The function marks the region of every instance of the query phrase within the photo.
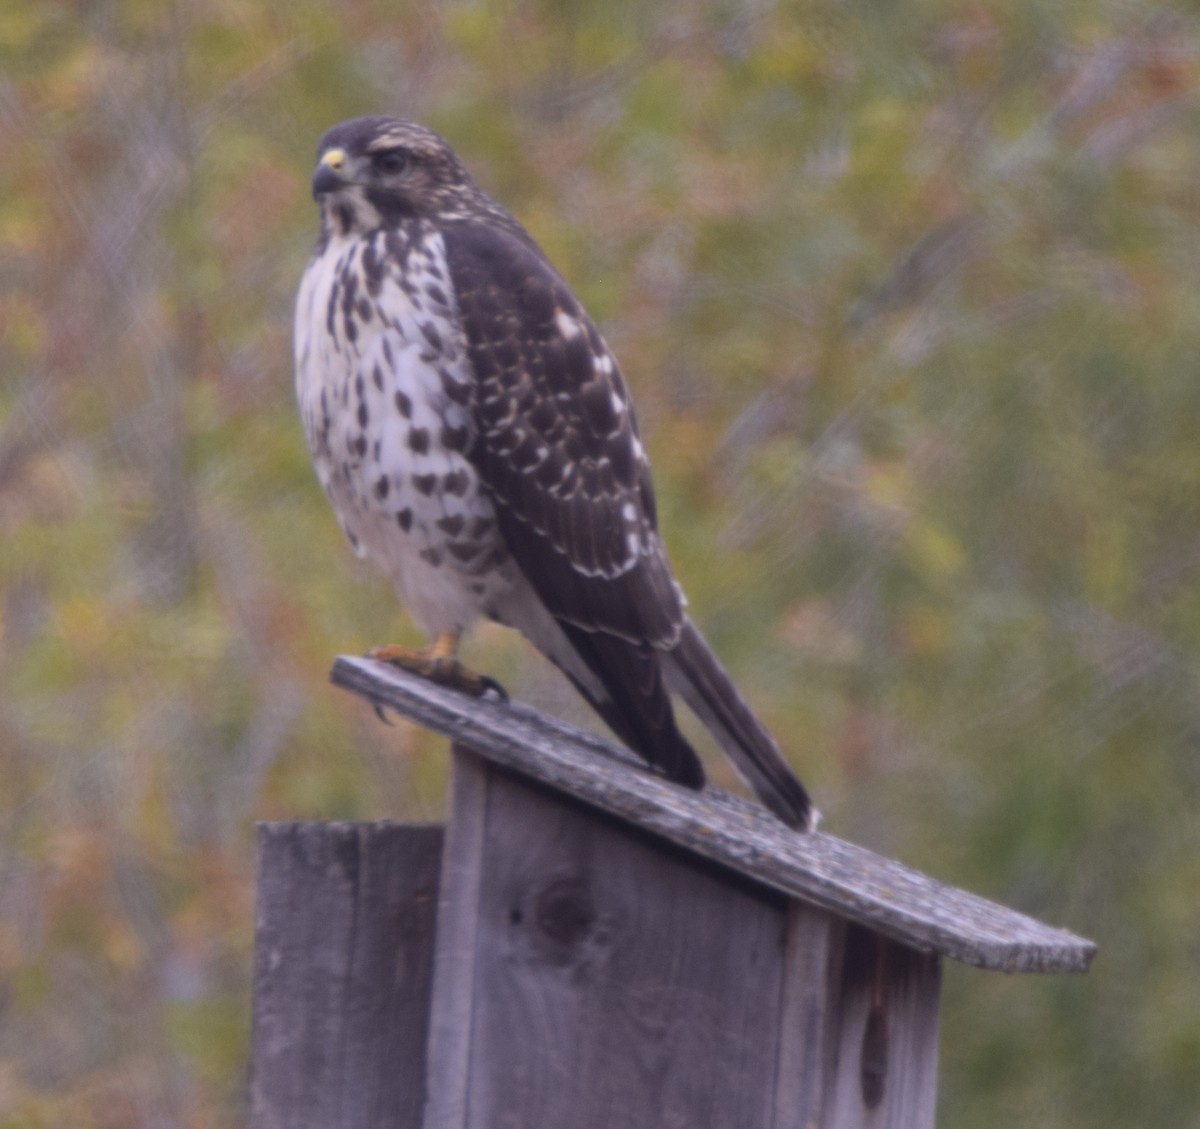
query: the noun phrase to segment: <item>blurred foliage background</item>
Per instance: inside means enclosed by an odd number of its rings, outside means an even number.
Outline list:
[[[439,818],[447,772],[444,745],[403,725],[390,729],[324,680],[333,654],[415,637],[383,584],[350,557],[312,475],[291,399],[290,304],[315,231],[308,185],[318,135],[342,117],[384,110],[425,121],[449,136],[478,178],[525,221],[600,321],[633,387],[656,473],[666,538],[699,620],[817,794],[831,830],[1099,941],[1102,954],[1087,978],[1013,979],[950,967],[945,991],[941,1125],[1200,1126],[1200,21],[1193,10],[1119,0],[663,0],[504,0],[448,3],[290,0],[6,0],[0,14],[0,1127],[227,1127],[245,1122],[256,818]],[[468,656],[525,698],[578,719],[574,697],[518,639],[483,631]]]

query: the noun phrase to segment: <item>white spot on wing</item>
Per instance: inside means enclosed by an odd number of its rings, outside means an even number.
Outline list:
[[[579,321],[561,309],[555,315],[555,324],[565,340],[571,340],[579,335],[582,331]]]

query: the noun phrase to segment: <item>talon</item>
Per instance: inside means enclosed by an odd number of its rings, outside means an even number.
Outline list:
[[[480,694],[478,696],[482,697],[489,692],[493,692],[501,702],[508,703],[509,697],[504,687],[495,680],[488,676],[478,676],[482,686]]]
[[[479,674],[463,666],[456,657],[459,635],[448,633],[439,636],[429,647],[416,649],[395,645],[376,646],[367,652],[367,658],[384,662],[443,686],[478,698],[492,691],[501,701],[507,701],[507,694],[501,685],[492,678]]]
[[[379,720],[390,727],[393,727],[393,724],[385,713],[383,704],[377,701],[372,701],[372,706],[375,714]]]

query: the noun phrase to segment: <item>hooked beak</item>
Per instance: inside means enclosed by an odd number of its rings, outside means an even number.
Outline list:
[[[336,191],[348,183],[345,175],[346,153],[342,148],[333,148],[324,153],[321,157],[312,179],[312,191],[314,199],[318,200],[323,195]]]

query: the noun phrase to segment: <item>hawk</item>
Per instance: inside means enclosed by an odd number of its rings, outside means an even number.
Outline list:
[[[705,783],[701,762],[677,727],[669,692],[678,691],[774,814],[794,828],[812,828],[817,818],[804,789],[689,617],[659,533],[649,466],[618,363],[578,299],[520,223],[475,184],[445,140],[429,128],[375,115],[338,124],[321,139],[312,189],[320,210],[320,237],[300,285],[295,318],[295,377],[301,417],[317,473],[351,546],[386,572],[411,617],[433,642],[423,650],[379,646],[371,655],[477,694],[496,684],[461,667],[456,652],[463,633],[481,617],[516,628],[559,668],[622,741],[671,780],[698,790]]]

